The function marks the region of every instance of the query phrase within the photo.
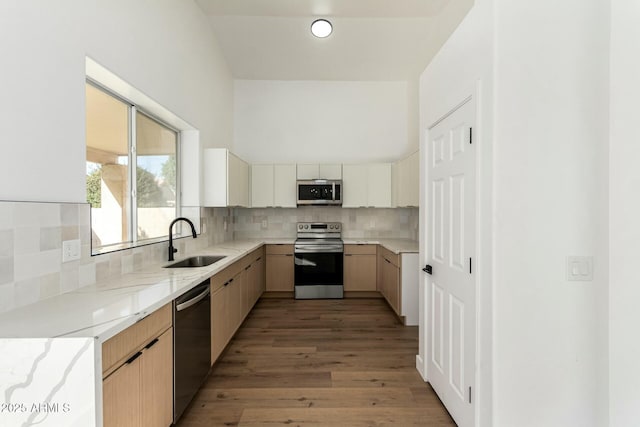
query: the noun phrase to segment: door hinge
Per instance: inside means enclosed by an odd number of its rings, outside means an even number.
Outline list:
[[[472,401],[472,389],[473,388],[469,387],[469,402],[471,405]]]
[[[469,132],[469,143],[472,144],[473,142],[473,129],[474,128],[470,127]]]
[[[469,258],[469,273],[472,274],[472,258]]]

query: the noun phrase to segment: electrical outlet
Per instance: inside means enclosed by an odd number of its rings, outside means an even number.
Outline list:
[[[81,259],[81,243],[79,239],[74,240],[62,241],[62,262],[69,262],[75,260]]]
[[[268,223],[267,219],[263,219],[261,223],[261,228],[262,230],[266,230],[268,227]]]

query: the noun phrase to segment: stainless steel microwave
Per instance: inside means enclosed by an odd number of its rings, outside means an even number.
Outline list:
[[[297,205],[329,205],[338,206],[342,205],[342,180],[297,180]]]

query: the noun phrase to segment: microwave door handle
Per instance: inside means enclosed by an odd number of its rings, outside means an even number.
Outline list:
[[[336,195],[335,188],[335,182],[332,182],[332,201],[335,201],[335,193]]]

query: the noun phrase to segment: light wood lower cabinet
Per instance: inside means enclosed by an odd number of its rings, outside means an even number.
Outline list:
[[[405,325],[418,325],[419,321],[419,311],[418,296],[419,276],[418,257],[418,253],[408,253],[396,254],[379,245],[378,250],[378,289],[398,316],[401,317]]]
[[[154,342],[150,343],[151,346],[145,349],[141,358],[142,422],[142,426],[169,426],[173,421],[173,328],[170,328]]]
[[[376,251],[377,245],[344,245],[344,292],[355,291],[377,291],[376,256]]]
[[[211,278],[211,361],[213,365],[264,291],[265,287],[264,266],[264,249],[262,248],[251,253]]]
[[[294,292],[294,250],[293,245],[267,245],[266,250],[266,291],[273,292]]]
[[[138,359],[125,364],[111,375],[103,380],[103,425],[107,427],[111,426],[116,427],[137,427],[142,426],[141,419],[141,401],[141,361]]]
[[[243,312],[248,313],[260,297],[265,290],[265,270],[264,255],[262,252],[259,257],[245,268],[246,274],[246,279],[243,283]]]
[[[167,427],[173,423],[173,335],[171,303],[107,341],[103,345],[103,426],[126,427],[130,426]]]
[[[216,290],[212,290],[211,297],[211,335],[211,363],[213,364],[222,352],[227,343],[227,331],[231,328],[228,326],[229,322],[229,318],[227,312],[228,303],[227,302],[229,293],[226,286],[222,286]]]
[[[378,289],[398,316],[402,316],[400,304],[401,299],[400,278],[400,268],[399,255],[398,255],[380,246],[378,248]]]

